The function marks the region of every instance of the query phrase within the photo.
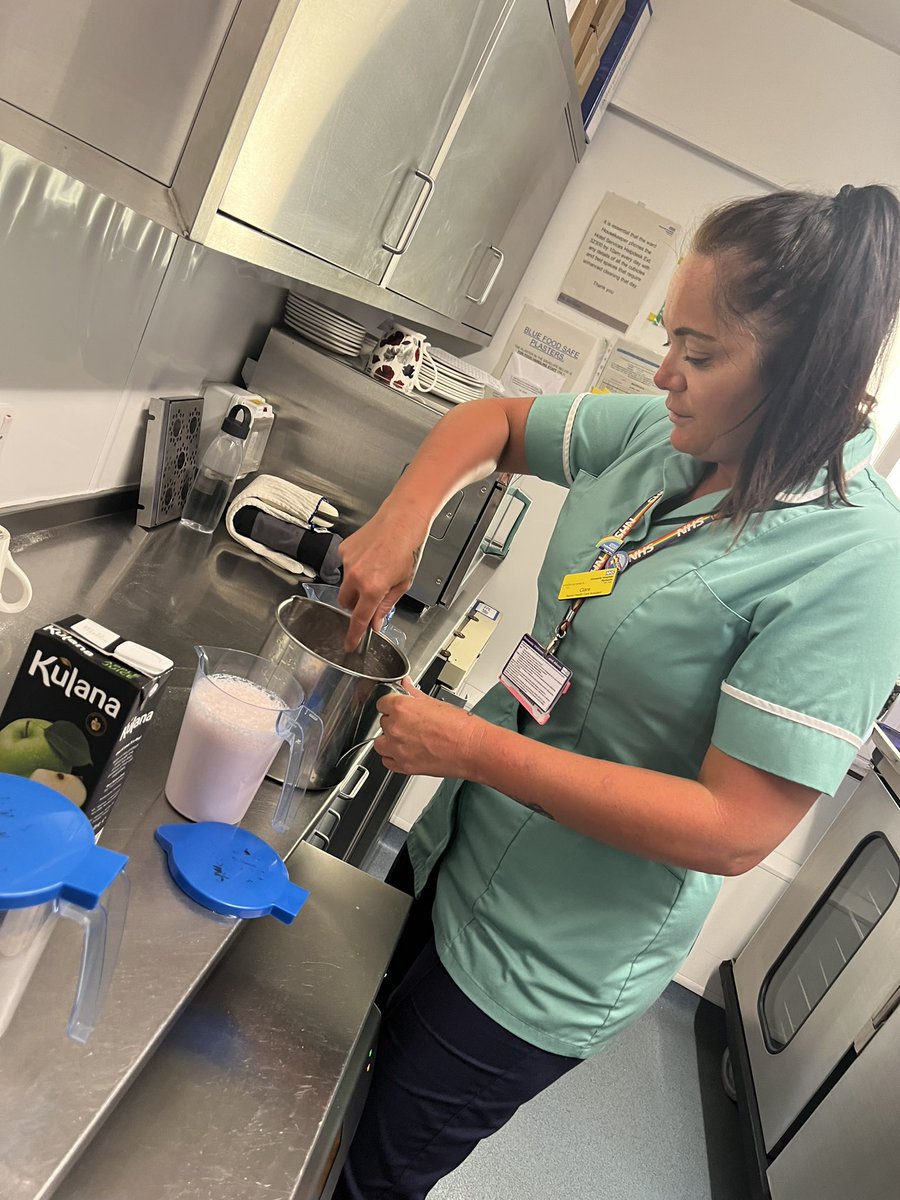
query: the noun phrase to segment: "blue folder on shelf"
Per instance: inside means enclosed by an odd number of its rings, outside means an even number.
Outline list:
[[[612,79],[635,35],[646,10],[648,16],[652,14],[652,6],[649,0],[626,0],[625,12],[602,56],[595,77],[589,86],[581,105],[584,124],[586,129],[598,108],[608,102],[607,93]]]

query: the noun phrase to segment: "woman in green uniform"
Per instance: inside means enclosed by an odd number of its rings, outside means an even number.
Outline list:
[[[673,281],[664,307],[669,349],[655,379],[662,395],[488,399],[453,409],[437,426],[374,518],[343,544],[345,572],[340,600],[353,610],[352,641],[408,588],[432,518],[457,488],[496,469],[540,475],[570,489],[540,570],[537,615],[500,681],[471,715],[415,692],[383,699],[379,754],[393,770],[447,780],[408,837],[419,955],[389,1000],[371,1096],[336,1195],[357,1200],[421,1197],[523,1103],[645,1011],[664,989],[691,948],[723,877],[748,871],[782,841],[821,792],[834,793],[900,670],[900,503],[870,465],[874,445],[867,386],[900,310],[900,204],[887,188],[844,188],[834,197],[784,192],[733,204],[705,219]]]

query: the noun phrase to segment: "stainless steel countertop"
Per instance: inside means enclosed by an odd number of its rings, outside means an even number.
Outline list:
[[[162,788],[195,669],[195,642],[259,651],[280,601],[297,590],[297,580],[236,544],[221,527],[211,538],[174,524],[149,532],[134,526],[132,512],[115,514],[15,536],[11,548],[34,585],[34,600],[22,615],[0,614],[0,693],[4,698],[34,628],[77,611],[172,658],[176,666],[101,839],[105,846],[128,853],[131,899],[121,955],[102,1020],[86,1048],[67,1040],[64,1030],[76,977],[80,935],[67,921],[58,923],[23,1001],[0,1045],[0,1110],[4,1115],[0,1157],[0,1194],[6,1200],[42,1200],[50,1195],[126,1091],[201,982],[241,929],[241,922],[216,916],[188,899],[173,883],[152,834],[159,824],[181,820],[166,802]],[[471,573],[452,608],[399,614],[414,679],[426,668],[476,600],[496,562],[484,559]],[[314,825],[333,793],[306,795],[294,831],[279,835],[270,826],[279,787],[266,781],[243,823],[287,858]],[[333,947],[304,943],[297,960],[332,962]],[[310,1075],[327,1075],[351,1043],[328,1046],[328,1068],[310,1063]],[[301,914],[292,930],[298,940],[311,936],[315,925]],[[326,886],[316,900],[326,911],[331,898]],[[365,925],[373,912],[361,904],[359,920]],[[324,1102],[325,1083],[308,1103]],[[373,992],[359,1000],[367,1010]]]
[[[365,1067],[366,1043],[354,1055],[353,1076],[339,1092],[338,1083],[381,980],[409,902],[406,896],[306,843],[290,855],[290,876],[312,893],[293,928],[272,920],[252,921],[183,1012],[131,1088],[56,1192],[56,1200],[204,1200],[220,1196],[232,1200],[292,1200],[304,1166],[309,1176],[300,1194],[318,1195],[315,1184],[339,1127],[350,1090]],[[336,1118],[309,1160],[326,1111]]]

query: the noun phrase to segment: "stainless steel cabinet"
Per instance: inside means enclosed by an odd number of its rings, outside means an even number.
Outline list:
[[[0,7],[0,139],[77,178],[177,232],[193,235],[203,200],[219,169],[229,167],[270,69],[273,55],[299,0],[114,0],[5,0]]]
[[[171,184],[201,100],[240,0],[193,0],[187,7],[182,0],[156,0],[153,5],[124,3],[120,0],[13,0],[0,8],[0,94],[4,100],[162,183]]]
[[[483,48],[491,43],[504,0],[420,0],[412,7],[404,0],[303,0],[288,31],[219,206],[228,215],[379,284],[395,252],[410,238],[407,224],[430,198],[435,161],[476,70]]]
[[[545,0],[516,0],[483,62],[447,156],[437,172],[433,198],[408,249],[396,258],[384,281],[394,291],[488,333],[493,333],[571,174],[574,160],[566,118],[567,81],[558,52],[551,38]]]
[[[474,342],[487,342],[584,147],[563,0],[229,0],[70,0],[7,0],[0,8],[0,138],[200,243]]]

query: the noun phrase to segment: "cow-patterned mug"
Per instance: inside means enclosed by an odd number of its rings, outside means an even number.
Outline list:
[[[429,350],[429,342],[424,334],[406,327],[395,325],[383,335],[370,354],[366,370],[373,377],[393,388],[408,394],[416,391],[429,392],[437,380],[437,369]]]

